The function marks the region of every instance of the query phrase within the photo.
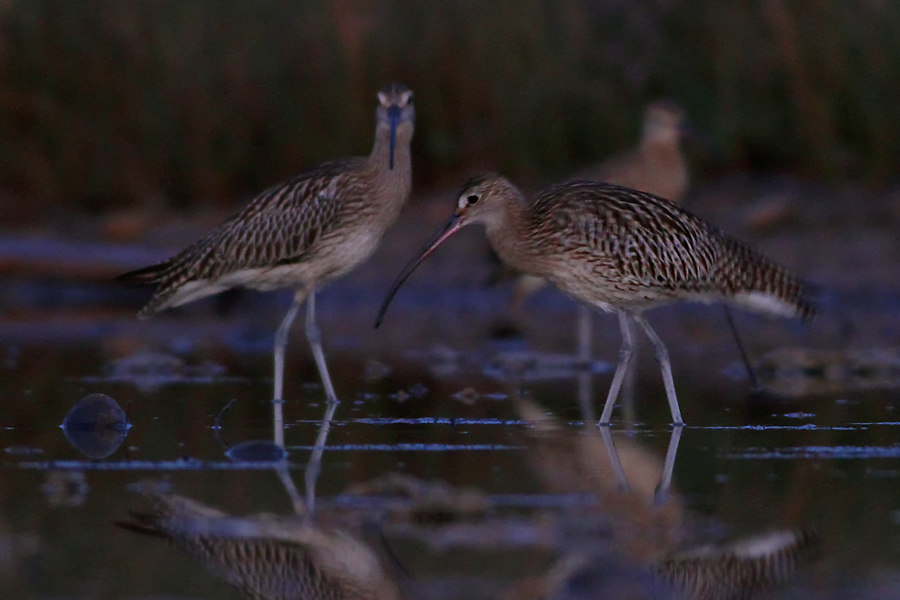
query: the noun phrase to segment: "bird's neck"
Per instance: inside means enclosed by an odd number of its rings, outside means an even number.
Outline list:
[[[373,174],[373,183],[377,193],[390,203],[393,210],[388,212],[397,213],[406,201],[411,191],[411,158],[410,145],[412,134],[411,128],[402,126],[397,129],[393,155],[393,165],[391,166],[390,138],[389,129],[385,126],[377,126],[375,140],[372,151],[366,160],[368,170]]]
[[[680,143],[677,137],[651,137],[642,141],[641,148],[641,153],[645,159],[661,168],[682,168],[685,164],[685,160],[681,150]]]
[[[529,233],[528,207],[525,199],[519,191],[515,189],[515,193],[504,196],[503,210],[494,213],[484,220],[487,233],[490,243],[503,262],[516,269],[527,273],[531,271],[532,254],[528,243]]]
[[[376,130],[375,139],[372,150],[367,160],[370,166],[375,169],[381,174],[388,177],[398,179],[408,179],[411,175],[411,153],[410,149],[412,134],[412,128],[407,124],[402,124],[397,128],[393,156],[393,167],[391,163],[390,132],[387,126],[379,124]]]

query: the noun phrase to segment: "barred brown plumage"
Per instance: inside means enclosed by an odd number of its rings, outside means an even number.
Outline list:
[[[686,193],[689,182],[689,171],[687,161],[681,146],[682,137],[697,135],[687,126],[683,108],[671,100],[661,100],[652,103],[645,109],[640,142],[636,148],[612,156],[596,164],[577,172],[571,179],[603,181],[650,193],[676,203],[680,202]],[[577,337],[578,341],[578,359],[585,364],[591,360],[591,332],[594,328],[590,308],[582,304],[579,308]],[[511,311],[518,315],[526,298],[544,286],[547,280],[528,275],[520,275],[516,280],[511,297]]]
[[[129,520],[117,521],[117,525],[128,530],[166,540],[195,558],[211,573],[241,590],[245,597],[255,600],[286,600],[291,599],[326,600],[398,600],[402,597],[397,583],[390,577],[378,555],[360,539],[341,529],[323,527],[304,517],[281,517],[270,515],[232,516],[177,494],[149,494],[152,509],[142,513],[131,513]]]
[[[821,540],[819,534],[812,528],[799,528],[772,532],[734,541],[721,547],[706,546],[678,553],[655,565],[654,569],[661,579],[672,584],[688,598],[695,600],[735,599],[756,597],[785,583],[821,551]]]
[[[386,229],[396,220],[411,191],[410,144],[415,124],[411,90],[401,84],[391,84],[380,90],[374,146],[370,155],[326,162],[258,195],[249,205],[206,236],[167,261],[121,275],[118,280],[158,285],[155,294],[140,313],[142,317],[238,286],[267,291],[283,288],[296,289],[294,303],[277,331],[275,345],[275,399],[281,399],[283,383],[283,357],[289,329],[301,303],[307,302],[306,330],[329,401],[337,401],[324,361],[314,315],[315,289],[355,268],[373,253]]]
[[[811,319],[815,312],[810,287],[790,272],[696,216],[663,198],[612,184],[589,181],[571,181],[544,189],[530,205],[511,182],[495,173],[470,178],[458,196],[457,209],[426,250],[412,260],[396,280],[378,315],[379,324],[393,295],[418,264],[452,234],[467,224],[484,223],[490,243],[503,261],[521,272],[544,278],[575,299],[610,312],[618,312],[623,341],[619,361],[600,422],[607,425],[634,349],[627,318],[635,320],[653,343],[662,373],[674,424],[682,424],[667,349],[642,315],[645,310],[677,300],[725,301],[763,312]]]
[[[727,300],[764,311],[810,319],[816,310],[806,294],[807,288],[792,274],[754,250],[675,204],[654,195],[607,183],[588,181],[571,181],[543,190],[527,210],[530,252],[537,253],[549,246],[560,261],[571,262],[579,258],[588,261],[593,277],[579,284],[571,284],[569,269],[549,269],[546,277],[571,295],[593,305],[607,305],[639,311],[676,299]],[[505,261],[521,259],[508,253]]]

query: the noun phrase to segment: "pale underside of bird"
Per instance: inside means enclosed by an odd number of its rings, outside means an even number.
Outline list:
[[[503,261],[519,271],[546,279],[565,293],[582,302],[618,314],[623,341],[618,364],[600,422],[607,425],[634,347],[628,322],[630,318],[639,324],[653,344],[663,377],[673,423],[682,424],[667,348],[642,315],[646,310],[678,300],[709,302],[723,301],[760,312],[811,319],[815,311],[808,286],[792,273],[710,224],[665,199],[612,184],[589,181],[572,181],[550,187],[539,193],[533,202],[527,203],[519,190],[508,180],[493,173],[470,178],[458,196],[456,211],[418,256],[401,272],[384,302],[378,318],[379,324],[394,294],[414,269],[436,248],[463,226],[477,223],[484,224],[491,245]]]
[[[403,85],[391,84],[379,91],[374,146],[369,156],[340,159],[319,165],[259,194],[246,207],[202,239],[166,261],[119,276],[120,280],[157,285],[157,290],[139,315],[143,317],[239,286],[264,291],[286,288],[295,290],[294,301],[275,335],[275,369],[274,398],[281,401],[283,388],[284,352],[290,327],[303,301],[307,301],[306,331],[329,402],[338,402],[325,363],[315,319],[315,290],[354,269],[373,253],[387,228],[396,220],[411,191],[410,145],[414,126],[412,92]]]

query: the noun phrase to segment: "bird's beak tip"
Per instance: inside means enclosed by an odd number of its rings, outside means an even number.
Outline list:
[[[444,226],[439,230],[435,234],[428,242],[420,253],[409,262],[394,282],[383,303],[376,318],[375,329],[379,327],[394,296],[401,286],[421,262],[448,238],[462,226],[458,215],[454,213]]]

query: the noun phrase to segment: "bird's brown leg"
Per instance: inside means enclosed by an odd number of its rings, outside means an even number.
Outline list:
[[[654,347],[657,360],[659,362],[674,425],[681,426],[684,424],[682,419],[674,385],[669,354],[664,344],[646,320],[639,315],[631,315],[634,319],[644,330]]]
[[[307,305],[306,321],[305,328],[307,339],[310,345],[325,389],[327,402],[336,404],[338,402],[327,367],[324,354],[321,343],[321,333],[316,323],[315,316],[315,291],[311,291],[306,301]]]
[[[610,431],[608,427],[600,427],[600,433],[616,478],[619,490],[624,493],[631,493],[631,489],[626,476],[618,454],[613,441]]]
[[[321,468],[321,461],[325,444],[336,408],[339,402],[336,396],[327,367],[321,343],[321,334],[315,320],[315,293],[313,290],[307,299],[306,330],[306,335],[311,347],[326,393],[326,410],[305,473],[306,501],[307,509],[310,514],[314,511],[315,497],[315,484]]]
[[[592,308],[588,305],[578,303],[578,354],[577,359],[579,364],[585,367],[589,367],[592,360],[593,319]]]
[[[753,391],[760,390],[759,382],[743,343],[738,332],[730,307],[723,303],[722,305],[724,310],[727,322],[735,340],[739,353],[741,359],[747,372],[749,382]]]
[[[659,506],[663,505],[667,501],[671,485],[672,475],[678,448],[683,427],[673,427],[661,477],[654,494],[654,505]]]
[[[301,290],[296,293],[292,304],[283,320],[277,330],[275,335],[274,358],[275,369],[274,380],[274,400],[279,404],[282,400],[285,351],[291,326],[307,294],[306,290]]]
[[[293,322],[306,295],[306,290],[297,291],[293,302],[286,315],[276,331],[274,351],[274,385],[273,416],[274,442],[284,448],[283,390],[285,351],[289,332]]]
[[[300,496],[296,486],[291,476],[288,466],[288,461],[286,457],[276,468],[276,472],[284,487],[292,503],[293,508],[296,515],[301,515],[307,513],[306,508]]]
[[[315,445],[313,448],[305,473],[306,509],[310,515],[314,512],[315,506],[315,484],[321,469],[321,462],[326,440],[329,432],[331,424],[338,402],[335,401],[326,403],[326,411],[318,433]]]
[[[613,409],[626,372],[633,355],[634,344],[628,321],[628,316],[625,312],[620,310],[618,314],[620,329],[622,337],[622,342],[619,353],[619,361],[610,387],[605,405],[599,423],[602,426],[609,426],[611,414]]]

